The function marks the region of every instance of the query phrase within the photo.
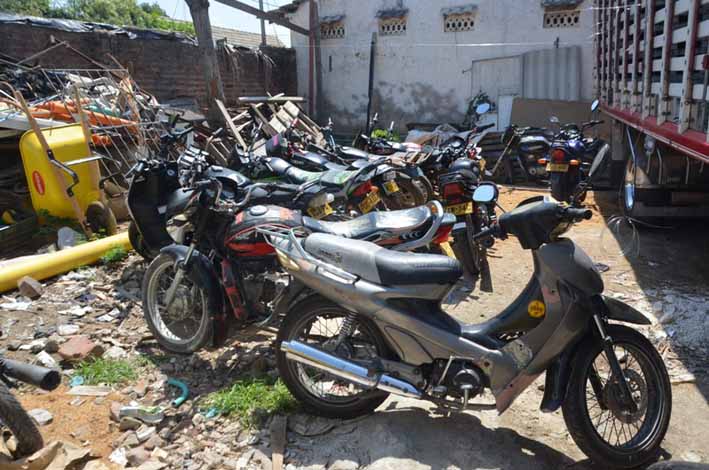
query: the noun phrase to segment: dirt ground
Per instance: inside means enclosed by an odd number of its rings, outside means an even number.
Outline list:
[[[586,201],[594,210],[594,218],[573,228],[569,234],[602,268],[607,293],[635,306],[653,321],[653,325],[642,329],[662,354],[673,381],[673,413],[670,428],[663,444],[664,458],[709,462],[709,321],[709,300],[704,299],[709,273],[709,231],[703,222],[687,222],[673,228],[640,227],[635,238],[626,226],[615,232],[608,229],[608,219],[617,212],[612,194],[602,193]],[[560,412],[545,414],[538,411],[543,377],[529,387],[502,416],[494,412],[466,412],[443,416],[424,402],[392,397],[375,414],[353,422],[325,423],[323,433],[289,432],[285,460],[287,469],[492,469],[496,468],[579,469],[593,468],[569,437]],[[82,332],[108,340],[150,357],[157,368],[146,372],[150,381],[162,373],[187,379],[196,395],[227,384],[237,376],[217,363],[232,357],[247,357],[253,350],[267,349],[272,333],[237,338],[231,346],[190,358],[174,357],[138,344],[146,332],[132,282],[141,276],[142,265],[134,255],[122,270],[92,272],[93,292],[105,294],[91,300],[98,313],[113,307],[117,301],[123,314],[119,322],[108,324],[84,321]],[[182,418],[186,434],[179,438],[166,436],[164,449],[173,454],[167,468],[270,468],[270,461],[258,460],[257,455],[271,455],[268,430],[247,430],[219,418],[206,428],[191,424],[193,409],[182,409],[173,420],[179,429]],[[109,401],[127,402],[136,397],[128,386],[103,399],[87,398],[76,407],[64,386],[50,394],[23,388],[19,396],[26,408],[47,408],[54,416],[54,422],[41,428],[46,441],[60,439],[88,447],[110,467],[107,457],[123,434],[109,418]],[[490,277],[473,282],[467,279],[452,295],[446,309],[463,322],[477,322],[495,315],[521,291],[532,273],[531,257],[513,238],[497,243],[490,253]],[[48,293],[58,296],[57,306],[30,311],[0,311],[0,349],[6,349],[12,340],[26,340],[37,326],[58,325],[68,320],[60,313],[77,293],[55,284],[47,287]],[[524,199],[544,193],[530,189],[502,188],[500,202],[508,210]],[[127,279],[127,288],[117,295],[101,289]],[[300,414],[288,418],[292,422],[317,422]],[[7,352],[8,357],[29,358],[29,352]],[[162,398],[155,393],[149,397],[157,404]]]

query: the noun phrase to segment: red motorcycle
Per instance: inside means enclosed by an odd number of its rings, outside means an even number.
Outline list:
[[[241,201],[221,197],[221,181],[195,169],[192,175],[182,176],[192,194],[183,212],[195,228],[189,245],[172,244],[161,249],[159,255],[150,263],[143,280],[143,309],[146,320],[154,336],[163,347],[173,352],[191,353],[211,342],[218,344],[224,341],[233,329],[256,323],[263,325],[273,321],[304,293],[304,287],[291,280],[278,263],[274,248],[265,241],[262,230],[295,230],[300,233],[322,232],[374,242],[401,250],[411,250],[447,242],[456,218],[446,213],[438,202],[410,209],[388,212],[373,212],[345,222],[328,222],[304,216],[299,212],[275,206],[258,205],[247,208],[253,191],[269,183],[253,184]]]

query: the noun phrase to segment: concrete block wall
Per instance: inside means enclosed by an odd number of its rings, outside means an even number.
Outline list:
[[[24,58],[43,50],[49,45],[52,36],[59,41],[66,41],[74,48],[91,58],[109,66],[113,63],[106,54],[110,54],[131,71],[134,79],[141,88],[163,101],[178,98],[195,98],[202,106],[206,105],[201,56],[196,46],[178,41],[159,39],[131,39],[124,35],[112,35],[104,33],[77,33],[25,25],[0,25],[0,52],[18,59]],[[240,70],[235,70],[233,55],[220,50],[219,57],[227,104],[234,104],[239,95],[262,95],[269,91],[273,94],[283,92],[290,95],[297,94],[296,58],[292,49],[268,47],[263,50],[274,62],[270,76],[258,55],[249,50],[239,50],[237,63]],[[90,63],[62,46],[40,57],[37,61],[42,66],[53,68],[96,68]]]

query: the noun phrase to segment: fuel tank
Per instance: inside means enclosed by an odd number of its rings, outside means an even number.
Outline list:
[[[270,256],[275,254],[273,247],[267,243],[263,235],[256,230],[261,227],[271,230],[286,230],[302,226],[302,217],[299,211],[295,211],[281,207],[268,205],[256,205],[248,208],[238,213],[228,228],[225,235],[225,246],[234,256],[251,258],[256,257]]]

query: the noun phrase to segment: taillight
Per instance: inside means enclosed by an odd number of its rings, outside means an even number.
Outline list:
[[[443,198],[447,199],[452,196],[461,196],[464,192],[464,188],[462,184],[455,182],[457,183],[452,183],[448,184],[443,187]]]
[[[477,153],[476,148],[473,148],[468,151],[469,158],[473,159],[476,157]]]
[[[360,197],[368,194],[372,189],[372,185],[370,181],[368,181],[363,184],[357,187],[353,192],[354,196]]]
[[[431,242],[436,244],[440,244],[448,241],[454,225],[444,225],[440,226]]]
[[[566,159],[566,155],[564,151],[558,148],[551,151],[551,160],[556,163],[562,163]]]

